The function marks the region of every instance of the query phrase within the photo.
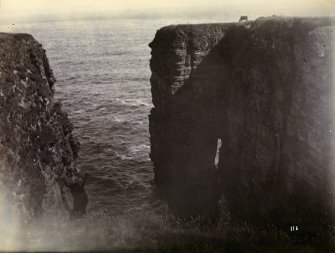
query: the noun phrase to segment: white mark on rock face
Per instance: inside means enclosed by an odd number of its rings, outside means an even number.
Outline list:
[[[332,131],[330,128],[329,132],[331,133]]]
[[[217,144],[217,149],[215,158],[214,162],[216,167],[218,167],[219,160],[219,156],[220,150],[222,143],[221,139],[218,139]]]
[[[27,104],[25,102],[23,96],[20,101],[19,106],[23,108],[27,108]]]
[[[18,186],[20,187],[22,182],[21,179],[18,181]]]
[[[32,73],[30,69],[25,70],[27,71],[27,73],[31,74]]]
[[[15,70],[13,72],[15,75],[19,73],[17,72],[19,71]]]
[[[20,81],[22,85],[23,84],[26,88],[27,85],[27,82],[23,80]]]

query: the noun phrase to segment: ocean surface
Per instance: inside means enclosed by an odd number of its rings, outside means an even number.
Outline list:
[[[121,214],[143,209],[149,207],[153,174],[152,165],[149,158],[148,114],[152,106],[150,92],[150,71],[149,66],[150,50],[147,45],[153,37],[156,29],[151,25],[137,20],[111,21],[106,21],[74,22],[64,22],[42,25],[35,37],[43,43],[57,79],[56,97],[60,99],[74,126],[74,133],[81,144],[80,156],[78,160],[78,167],[88,175],[86,189],[89,197],[88,212],[92,210],[103,210],[112,214]]]
[[[150,85],[151,72],[149,67],[150,51],[148,45],[153,39],[157,29],[170,24],[215,22],[211,20],[183,20],[112,19],[108,20],[66,21],[14,24],[0,27],[3,32],[22,32],[31,34],[43,45],[56,78],[56,98],[61,101],[74,126],[74,133],[81,145],[77,166],[87,175],[86,189],[89,199],[86,218],[71,232],[75,237],[70,243],[61,236],[62,248],[58,248],[57,240],[52,244],[45,245],[42,238],[46,235],[56,238],[51,233],[50,226],[45,226],[48,231],[35,228],[35,244],[40,246],[31,249],[55,250],[80,249],[87,241],[87,233],[83,239],[80,231],[92,230],[97,232],[88,241],[96,241],[100,234],[107,234],[108,239],[101,239],[97,244],[90,242],[91,248],[95,249],[99,245],[109,245],[111,235],[114,245],[122,246],[143,244],[143,238],[150,237],[164,227],[160,217],[166,208],[164,203],[155,198],[153,191],[153,166],[149,158],[150,146],[148,127],[148,115],[152,107]],[[69,233],[65,220],[61,228],[57,227],[59,234]],[[149,233],[142,229],[150,224]],[[34,240],[28,236],[25,241]],[[77,240],[77,247],[72,243]],[[97,231],[97,223],[100,227]],[[138,235],[140,229],[142,235]]]

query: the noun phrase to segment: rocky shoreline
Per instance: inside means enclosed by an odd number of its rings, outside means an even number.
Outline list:
[[[26,220],[33,219],[49,212],[59,212],[76,217],[84,215],[87,202],[87,196],[83,188],[84,182],[83,174],[76,167],[76,161],[78,157],[79,143],[72,134],[72,125],[66,114],[61,108],[61,104],[54,99],[54,85],[56,81],[42,45],[35,40],[30,34],[10,34],[0,33],[0,159],[0,184],[3,197],[12,201]]]

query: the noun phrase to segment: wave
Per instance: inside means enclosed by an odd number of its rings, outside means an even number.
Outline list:
[[[85,110],[84,110],[80,109],[82,110],[78,110],[71,112],[74,114],[80,114],[85,113]]]
[[[150,147],[151,146],[144,144],[140,144],[142,145],[131,146],[129,149],[130,152],[134,154],[135,153],[141,152],[145,152],[149,151]]]
[[[150,149],[150,146],[145,144],[142,144],[133,146],[127,148],[127,150],[126,154],[122,154],[116,151],[114,154],[116,155],[116,157],[122,160],[133,160],[139,158],[139,154],[141,157],[143,152],[144,153],[147,155]]]
[[[135,158],[133,156],[129,156],[118,153],[120,152],[116,152],[114,153],[117,158],[121,160],[132,160]]]
[[[126,122],[126,120],[116,116],[113,116],[113,122],[116,123],[121,124]]]
[[[116,100],[117,102],[122,104],[125,105],[133,107],[143,106],[147,107],[151,107],[152,106],[151,103],[149,103],[143,100],[139,99],[121,99],[117,98]]]

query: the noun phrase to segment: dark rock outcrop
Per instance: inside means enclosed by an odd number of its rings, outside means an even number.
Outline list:
[[[41,45],[31,36],[27,34],[8,34],[0,33],[0,164],[0,180],[1,192],[6,194],[6,198],[11,200],[24,214],[26,219],[35,217],[46,212],[57,212],[61,210],[67,210],[71,212],[73,217],[84,214],[87,201],[87,197],[83,188],[83,177],[76,167],[76,160],[78,156],[79,144],[72,135],[72,125],[66,114],[61,108],[61,104],[53,100],[55,79],[44,50]],[[81,205],[76,204],[79,197]]]
[[[151,83],[152,87],[152,95],[154,106],[150,114],[151,158],[154,164],[155,174],[155,182],[163,198],[168,199],[172,210],[183,216],[192,213],[201,213],[212,216],[217,210],[217,203],[220,197],[219,184],[214,163],[217,145],[219,126],[218,122],[220,101],[214,98],[221,88],[218,81],[225,76],[223,62],[217,49],[217,45],[231,25],[222,25],[174,26],[163,28],[157,32],[155,39],[150,45],[152,49],[152,58],[150,64],[152,71]]]
[[[152,72],[151,82],[154,107],[150,113],[151,158],[154,164],[156,186],[173,210],[179,215],[214,214],[221,194],[223,194],[233,218],[263,224],[274,224],[288,229],[288,225],[317,226],[330,223],[333,215],[334,186],[333,85],[334,21],[328,18],[284,18],[272,17],[238,23],[202,25],[184,25],[164,27],[158,31],[154,40],[150,45],[152,49],[152,58],[150,64]],[[223,143],[220,149],[218,169],[214,164],[218,138]]]

